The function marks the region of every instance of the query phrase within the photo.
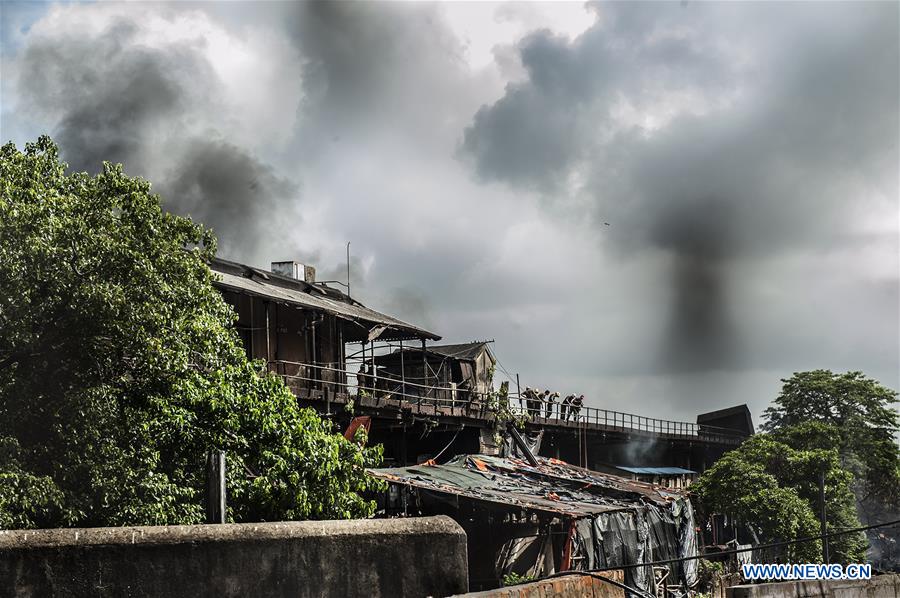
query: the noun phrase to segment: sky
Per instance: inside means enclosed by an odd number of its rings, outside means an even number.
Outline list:
[[[717,3],[687,1],[650,3],[201,2],[0,3],[0,137],[21,146],[45,132],[54,138],[71,169],[97,172],[103,160],[123,163],[127,173],[149,179],[167,209],[205,223],[218,233],[220,256],[258,266],[292,258],[317,267],[319,279],[344,279],[345,243],[351,242],[352,295],[366,304],[439,333],[448,343],[490,338],[503,371],[520,375],[522,385],[586,394],[588,405],[670,419],[693,420],[698,413],[747,402],[756,422],[791,373],[811,369],[860,370],[897,390],[900,383],[900,3]]]

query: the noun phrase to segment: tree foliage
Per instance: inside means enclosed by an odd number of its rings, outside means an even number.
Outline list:
[[[749,439],[739,448],[726,454],[701,476],[692,487],[707,512],[728,513],[755,530],[761,543],[779,542],[817,535],[820,531],[818,515],[820,506],[818,482],[821,472],[825,473],[827,523],[832,530],[859,527],[851,485],[852,475],[841,466],[837,450],[826,448],[807,448],[794,443],[797,438],[804,439],[811,429],[795,437],[770,434],[759,434]],[[861,534],[840,536],[830,541],[830,554],[833,562],[859,562],[865,557],[866,541]],[[789,562],[819,562],[822,555],[821,541],[796,544],[786,548],[783,554]]]
[[[738,449],[727,454],[702,475],[694,487],[707,510],[729,513],[757,528],[763,541],[775,541],[819,534],[817,518],[820,507],[818,479],[824,471],[827,520],[829,531],[859,527],[858,506],[865,515],[886,515],[897,510],[900,453],[894,436],[898,428],[898,414],[891,406],[898,394],[858,372],[835,374],[825,369],[798,373],[785,380],[782,391],[765,414],[764,433],[751,438]],[[847,563],[864,560],[867,543],[862,534],[850,534],[829,540],[831,559]],[[798,546],[787,556],[793,560],[818,560],[822,546],[817,542]]]
[[[301,409],[280,379],[263,372],[262,364],[248,361],[231,326],[235,316],[214,288],[208,262],[215,254],[215,236],[190,220],[163,211],[148,182],[126,176],[120,166],[107,164],[96,177],[81,173],[67,174],[52,141],[45,136],[20,151],[12,144],[3,145],[0,185],[0,527],[193,523],[203,519],[204,455],[214,447],[227,452],[230,521],[354,517],[370,515],[375,507],[359,493],[381,486],[364,474],[364,468],[380,462],[380,447],[366,449],[339,436],[310,409]]]
[[[897,442],[900,417],[893,405],[897,399],[897,393],[859,372],[836,374],[826,369],[795,374],[784,382],[782,392],[765,414],[766,418],[763,429],[794,437],[800,434],[810,435],[806,440],[808,446],[824,442],[839,452],[843,464],[854,476],[854,492],[858,499],[861,517],[868,523],[890,519],[900,512],[900,449]]]

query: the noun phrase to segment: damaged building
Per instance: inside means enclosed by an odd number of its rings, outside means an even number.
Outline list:
[[[357,384],[355,364],[370,360],[376,345],[418,343],[423,351],[426,342],[441,339],[438,335],[367,307],[340,290],[315,280],[315,269],[295,262],[273,262],[272,272],[216,258],[209,264],[215,276],[214,284],[237,313],[236,327],[249,358],[265,360],[271,372],[281,375],[299,398],[321,398],[326,393],[332,395],[347,394],[348,386]]]
[[[495,434],[497,423],[490,401],[497,400],[492,373],[497,362],[490,340],[438,345],[442,337],[422,327],[368,307],[335,286],[315,279],[315,268],[293,261],[272,263],[271,271],[216,258],[210,262],[214,284],[237,314],[235,328],[249,357],[266,362],[269,371],[282,377],[302,405],[314,408],[345,434],[354,415],[366,417],[370,443],[382,444],[387,465],[417,464],[442,454],[496,454]],[[576,416],[562,417],[562,410],[542,405],[541,415],[526,420],[525,433],[543,435],[539,453],[596,470],[606,463],[619,467],[676,467],[688,472],[701,472],[725,451],[738,446],[753,429],[745,406],[699,416],[697,423],[667,421],[585,405]],[[682,487],[690,480],[687,473],[656,479],[649,473],[612,472]],[[512,388],[503,402],[514,416],[526,410],[521,391]]]
[[[399,349],[387,354],[376,356],[372,359],[376,368],[376,376],[398,382],[403,380],[416,382],[423,381],[434,381],[439,386],[444,388],[449,398],[475,402],[493,390],[493,369],[496,363],[496,359],[490,349],[488,340],[475,342],[447,345],[432,345]],[[418,396],[422,391],[416,387],[410,387],[410,391]]]
[[[415,466],[367,470],[369,475],[390,483],[382,505],[384,516],[447,514],[457,520],[468,535],[470,589],[496,588],[508,577],[544,577],[562,571],[624,567],[626,585],[656,595],[656,590],[664,585],[672,595],[683,594],[697,583],[697,560],[688,560],[661,567],[644,566],[640,564],[697,555],[698,547],[693,511],[685,492],[576,467],[559,460],[533,456],[529,459],[483,455],[460,455],[441,465],[430,462]]]

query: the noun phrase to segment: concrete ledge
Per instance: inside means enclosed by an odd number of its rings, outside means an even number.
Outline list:
[[[451,518],[442,517],[372,520],[285,522],[245,524],[41,530],[0,530],[0,596],[164,596],[197,598],[201,596],[443,596],[467,591],[466,535]]]
[[[900,575],[891,574],[876,576],[869,580],[838,580],[804,581],[752,584],[733,586],[726,590],[726,597],[731,598],[810,598],[814,597],[837,598],[894,598],[900,595]]]
[[[625,598],[625,591],[619,587],[602,580],[598,577],[584,574],[573,574],[490,590],[465,594],[454,598],[606,598]],[[603,572],[601,575],[622,583],[624,578],[624,572],[620,570]]]
[[[66,528],[31,530],[0,530],[0,551],[28,548],[90,546],[133,544],[174,544],[186,542],[213,542],[276,539],[352,536],[378,534],[464,533],[456,522],[445,516],[432,517],[381,519],[312,521],[268,522],[241,524],[118,527],[114,528]]]

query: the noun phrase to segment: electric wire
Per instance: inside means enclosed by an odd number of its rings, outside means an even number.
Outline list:
[[[456,432],[453,437],[449,442],[432,460],[437,461],[442,455],[453,443],[456,439],[463,427],[460,427]]]
[[[515,380],[515,376],[511,374],[510,373],[500,361],[499,358],[496,358],[496,362],[499,367],[500,371],[504,373],[510,381],[511,383]]]
[[[719,556],[749,552],[815,541],[828,538],[851,534],[878,528],[894,526],[900,524],[900,519],[892,521],[823,534],[767,544],[757,545],[747,548],[731,549],[725,551],[658,561],[630,564],[626,564],[610,567],[590,569],[594,572],[601,572],[632,568],[657,566],[701,559],[711,556]]]
[[[586,575],[597,578],[632,593],[648,598],[656,598],[644,591],[603,576],[598,573],[634,568],[658,566],[702,559],[708,556],[718,556],[734,554],[807,542],[885,527],[889,527],[900,524],[900,519],[892,521],[854,528],[787,541],[754,546],[749,548],[736,549],[708,554],[642,563],[620,565],[613,567],[598,568],[587,570],[570,570],[553,573],[541,579],[546,579],[571,575]]]

